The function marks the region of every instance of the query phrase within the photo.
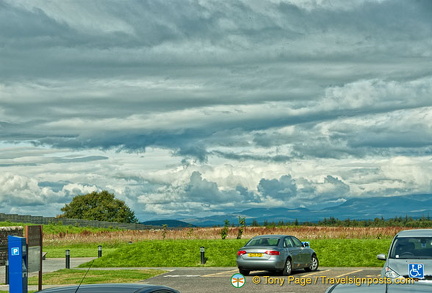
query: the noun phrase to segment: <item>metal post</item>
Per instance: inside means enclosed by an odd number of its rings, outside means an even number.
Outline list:
[[[201,246],[200,248],[201,260],[201,264],[205,264],[206,260],[205,259],[205,247]]]
[[[102,247],[100,244],[98,247],[98,258],[102,257]]]
[[[69,249],[65,251],[66,255],[66,269],[70,269],[70,251]]]
[[[5,284],[8,285],[9,283],[9,264],[8,260],[6,260],[5,267]]]

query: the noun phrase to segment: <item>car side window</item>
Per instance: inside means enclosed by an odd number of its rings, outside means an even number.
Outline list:
[[[290,238],[288,237],[284,239],[284,247],[287,248],[293,247],[293,244]]]
[[[303,247],[303,245],[301,241],[295,237],[291,237],[292,242],[293,240],[294,246],[295,247]]]

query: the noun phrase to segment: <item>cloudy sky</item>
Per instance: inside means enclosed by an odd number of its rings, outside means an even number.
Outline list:
[[[321,208],[342,203],[348,198],[432,193],[432,1],[364,0],[351,1],[339,0],[142,0],[138,1],[80,0],[51,1],[45,0],[0,0],[0,212],[49,216],[61,214],[60,209],[75,196],[95,191],[107,190],[130,206],[140,220],[195,217],[233,212],[255,207]]]

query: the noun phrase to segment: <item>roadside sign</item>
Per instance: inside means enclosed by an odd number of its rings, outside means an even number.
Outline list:
[[[38,291],[42,290],[42,242],[43,238],[42,229],[42,225],[34,225],[32,226],[25,226],[25,235],[27,240],[28,252],[28,272],[38,272],[39,277],[38,280]]]

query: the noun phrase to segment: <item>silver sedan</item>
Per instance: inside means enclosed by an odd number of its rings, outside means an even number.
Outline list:
[[[309,243],[300,241],[296,236],[284,235],[261,235],[253,238],[246,243],[246,245],[239,249],[237,253],[237,265],[241,274],[245,275],[249,275],[250,271],[257,270],[266,270],[285,275],[290,275],[294,269],[304,269],[307,271],[314,271],[318,269],[319,263],[317,255],[314,250],[309,247]]]

